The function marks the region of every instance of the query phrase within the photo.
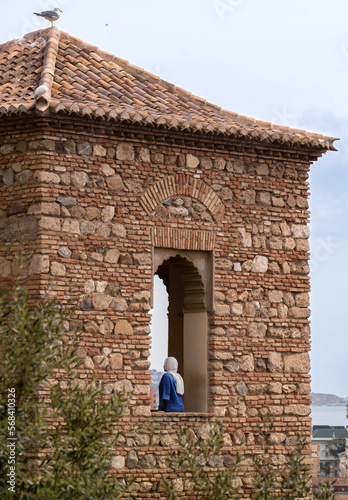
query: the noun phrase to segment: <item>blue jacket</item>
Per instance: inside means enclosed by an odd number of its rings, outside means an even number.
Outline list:
[[[183,401],[181,395],[177,394],[175,381],[173,376],[168,373],[164,373],[161,379],[159,386],[159,410],[163,410],[163,400],[169,400],[168,405],[165,411],[168,412],[184,412],[184,406]]]

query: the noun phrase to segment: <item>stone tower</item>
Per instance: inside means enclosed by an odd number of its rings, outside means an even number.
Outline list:
[[[0,47],[0,285],[10,278],[16,267],[16,256],[24,241],[31,256],[27,280],[33,294],[43,294],[50,282],[63,303],[71,293],[78,303],[70,328],[79,327],[83,332],[79,353],[83,360],[82,383],[94,377],[102,381],[105,395],[125,387],[130,393],[128,422],[142,421],[155,423],[155,431],[126,442],[113,464],[118,475],[137,467],[139,498],[160,498],[158,479],[168,471],[165,459],[183,425],[200,435],[215,418],[222,420],[227,437],[219,465],[229,464],[237,449],[248,456],[260,447],[257,437],[258,410],[268,408],[274,423],[271,451],[275,463],[280,463],[298,430],[311,437],[309,356],[310,340],[309,314],[308,177],[310,165],[327,150],[334,150],[332,138],[257,121],[219,108],[120,59],[50,27]],[[151,413],[149,399],[152,289],[155,273],[165,282],[169,296],[169,353],[178,358],[185,384],[185,414]],[[245,466],[242,478],[246,496],[251,479]]]

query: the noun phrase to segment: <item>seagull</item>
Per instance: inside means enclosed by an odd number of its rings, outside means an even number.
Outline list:
[[[59,12],[63,12],[61,9],[57,8],[56,8],[53,10],[44,11],[40,13],[33,13],[38,16],[43,17],[48,20],[51,21],[51,25],[53,26],[53,22],[59,19],[60,15]]]

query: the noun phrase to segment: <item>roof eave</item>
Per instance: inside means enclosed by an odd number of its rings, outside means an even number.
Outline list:
[[[257,143],[263,146],[282,146],[288,149],[308,151],[319,156],[328,151],[338,151],[334,146],[334,142],[340,139],[326,136],[300,136],[294,133],[283,134],[275,133],[275,129],[264,129],[240,127],[236,125],[227,128],[219,126],[208,125],[198,122],[191,122],[171,116],[167,117],[140,112],[127,112],[122,109],[107,109],[96,106],[82,105],[73,102],[65,103],[53,99],[48,106],[46,100],[41,96],[36,102],[6,105],[0,106],[0,118],[23,114],[33,114],[45,116],[54,116],[60,114],[70,115],[85,118],[102,120],[134,125],[159,128],[174,131],[206,135],[210,137],[217,136],[248,142]],[[43,105],[39,105],[42,98]]]

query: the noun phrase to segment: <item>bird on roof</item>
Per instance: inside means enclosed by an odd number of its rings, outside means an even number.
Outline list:
[[[59,8],[54,8],[56,9],[40,12],[42,13],[33,13],[38,16],[43,17],[48,20],[51,21],[51,25],[53,26],[53,22],[58,20],[60,16],[59,12],[64,12]]]

